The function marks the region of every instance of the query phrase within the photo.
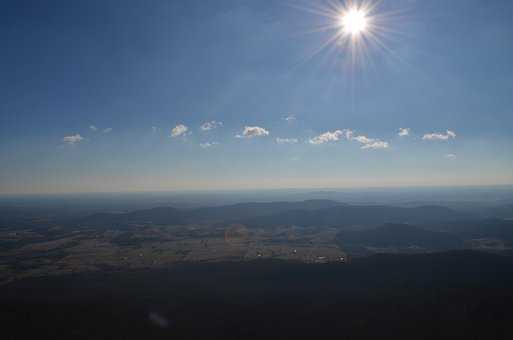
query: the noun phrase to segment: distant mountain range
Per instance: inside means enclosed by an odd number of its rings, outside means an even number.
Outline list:
[[[74,226],[87,227],[117,227],[132,224],[145,224],[168,225],[175,225],[188,223],[185,218],[186,215],[184,211],[170,207],[159,207],[150,209],[138,210],[126,213],[98,213],[70,221]]]
[[[267,226],[290,225],[305,226],[329,226],[336,227],[359,226],[376,226],[387,223],[427,224],[445,221],[454,221],[470,218],[469,214],[461,213],[448,208],[437,206],[426,206],[409,208],[377,205],[367,206],[345,205],[332,207],[310,211],[300,210],[293,210],[267,216],[256,217],[246,221],[247,225],[264,227]]]
[[[244,203],[212,207],[207,207],[192,209],[178,209],[170,207],[161,207],[141,210],[125,213],[97,213],[81,218],[72,220],[72,224],[88,227],[106,227],[119,225],[136,224],[179,225],[177,224],[198,223],[236,222],[261,216],[268,216],[281,213],[287,211],[310,211],[339,206],[343,205],[343,203],[329,200],[308,200],[297,202]]]
[[[304,211],[309,212],[324,209],[345,206],[343,203],[330,200],[307,200],[296,202],[280,202],[258,203],[244,203],[214,207],[199,208],[192,210],[187,213],[189,220],[193,222],[214,221],[243,220],[261,216],[271,216],[289,211]]]
[[[513,220],[493,219],[484,219],[466,212],[462,212],[440,206],[399,207],[382,205],[351,205],[329,200],[310,200],[299,202],[245,203],[231,205],[190,209],[178,209],[170,207],[161,207],[122,213],[98,213],[70,221],[69,226],[83,228],[120,229],[133,225],[163,225],[167,226],[193,224],[228,225],[234,223],[243,224],[249,228],[273,228],[283,226],[314,227],[324,228],[329,227],[338,228],[336,242],[343,250],[354,256],[384,251],[402,252],[443,251],[467,247],[504,252],[513,253]]]
[[[284,225],[309,226],[332,226],[336,227],[353,226],[376,226],[387,223],[427,224],[436,222],[465,220],[470,218],[470,214],[458,212],[442,206],[404,207],[382,206],[375,205],[369,206],[349,205],[329,200],[310,200],[297,202],[245,203],[223,206],[192,209],[178,209],[170,207],[163,207],[141,210],[125,213],[98,213],[70,221],[74,226],[89,227],[112,227],[135,224],[175,225],[193,223],[243,223],[250,227],[272,227]]]

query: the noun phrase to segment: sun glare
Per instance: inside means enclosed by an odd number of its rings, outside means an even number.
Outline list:
[[[364,67],[371,66],[373,58],[381,54],[387,54],[400,59],[388,45],[393,42],[400,32],[398,24],[400,20],[404,20],[405,8],[397,8],[393,10],[386,10],[382,0],[325,0],[317,2],[310,2],[303,9],[311,13],[323,17],[323,21],[311,31],[323,34],[325,39],[307,58],[311,58],[324,50],[335,53],[336,57],[335,62],[343,64],[352,70]]]
[[[368,25],[368,19],[365,12],[363,10],[356,8],[352,8],[341,14],[340,20],[340,24],[342,28],[345,33],[353,35],[357,35],[365,31]]]

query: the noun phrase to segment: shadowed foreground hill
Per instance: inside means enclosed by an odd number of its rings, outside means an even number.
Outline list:
[[[401,339],[512,339],[513,330],[513,258],[467,251],[414,255],[383,255],[357,259],[351,264],[308,265],[286,262],[264,261],[186,265],[179,265],[160,270],[103,272],[26,280],[2,287],[1,296],[3,328],[2,332],[8,339],[37,338],[111,339],[115,338],[136,339],[161,339],[200,336],[211,338],[244,338],[282,336],[334,336],[347,339],[377,337]]]

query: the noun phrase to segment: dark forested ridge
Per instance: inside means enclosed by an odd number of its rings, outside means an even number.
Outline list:
[[[59,338],[131,339],[197,336],[216,338],[291,336],[336,336],[342,338],[392,337],[398,339],[421,339],[448,338],[471,339],[510,339],[513,334],[513,263],[512,258],[470,251],[459,251],[438,254],[372,256],[355,260],[351,265],[335,264],[313,265],[276,261],[258,261],[246,263],[185,264],[158,270],[103,272],[23,280],[3,287],[1,295],[3,330],[8,339],[23,339],[31,336]]]

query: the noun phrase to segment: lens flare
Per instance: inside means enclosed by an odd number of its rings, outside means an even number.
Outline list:
[[[366,31],[368,23],[368,19],[365,12],[357,8],[351,8],[346,12],[342,13],[339,20],[341,28],[347,33],[352,35],[356,35]]]
[[[393,36],[402,33],[394,28],[402,18],[402,13],[406,13],[406,8],[399,8],[390,10],[391,6],[384,6],[382,1],[378,0],[328,0],[321,2],[309,2],[303,7],[298,8],[319,16],[322,20],[319,26],[309,32],[323,34],[327,38],[320,46],[307,55],[305,59],[310,59],[324,50],[336,52],[337,60],[347,65],[352,69],[363,67],[371,64],[371,57],[379,56],[381,51],[391,55],[395,58],[400,59],[388,44],[393,43]]]

